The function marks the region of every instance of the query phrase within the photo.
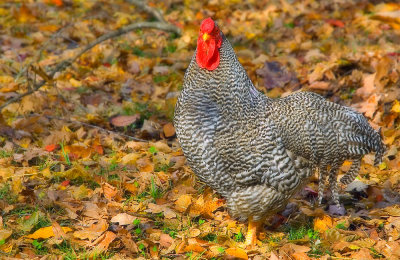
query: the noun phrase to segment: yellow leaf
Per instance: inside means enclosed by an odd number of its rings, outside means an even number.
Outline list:
[[[14,81],[14,78],[10,76],[6,75],[1,75],[0,78],[0,83],[5,84],[10,83]]]
[[[40,229],[36,231],[32,234],[28,235],[27,238],[38,239],[40,238],[45,239],[49,238],[54,236],[53,228],[52,226],[48,226]],[[72,231],[72,229],[68,227],[62,227],[62,230],[66,233]]]
[[[50,170],[50,168],[48,167],[44,169],[43,169],[41,173],[42,173],[43,177],[50,178],[52,177]]]
[[[83,84],[81,82],[73,78],[72,77],[69,81],[72,86],[75,87],[79,87]]]
[[[0,247],[0,251],[1,251],[5,253],[10,253],[12,251],[14,243],[10,242],[6,244],[4,244],[1,246]]]
[[[136,165],[136,162],[141,155],[138,153],[130,153],[128,154],[123,157],[122,156],[121,162],[122,164],[127,165]]]
[[[348,246],[350,247],[349,248],[352,250],[356,250],[360,249],[360,247],[356,245],[352,244]]]
[[[379,169],[382,170],[386,169],[387,167],[386,163],[384,162],[383,162],[379,165]]]
[[[22,178],[18,176],[19,177],[15,176],[13,177],[12,186],[12,190],[14,194],[19,194],[23,189],[24,188],[22,184]]]
[[[14,168],[10,167],[6,168],[0,168],[0,178],[3,178],[1,179],[6,180],[11,177],[14,176],[14,172],[15,172]]]
[[[391,111],[396,113],[400,113],[400,102],[397,100],[395,100],[393,105],[391,109]]]
[[[227,255],[233,256],[236,259],[245,259],[247,260],[248,258],[247,254],[243,249],[237,248],[230,248],[225,251]]]

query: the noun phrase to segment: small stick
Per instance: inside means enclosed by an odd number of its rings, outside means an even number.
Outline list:
[[[130,1],[135,4],[146,12],[152,15],[161,22],[142,22],[130,24],[126,26],[98,37],[97,39],[88,44],[71,59],[67,59],[59,63],[48,75],[52,79],[57,72],[63,71],[67,68],[72,65],[73,62],[86,52],[91,49],[98,44],[109,39],[120,36],[129,32],[139,29],[156,29],[168,32],[173,32],[177,34],[181,34],[181,29],[173,25],[166,23],[158,11],[150,7],[145,5],[141,2],[134,0]],[[12,98],[0,106],[0,111],[2,111],[5,107],[22,99],[22,98],[35,92],[45,85],[47,81],[43,80],[40,82],[35,84],[31,89],[24,93]]]
[[[106,129],[99,126],[94,125],[87,123],[71,119],[53,116],[48,115],[32,114],[32,116],[43,116],[49,119],[54,120],[54,119],[57,120],[66,121],[72,123],[76,123],[87,127],[94,128],[106,133],[121,136],[128,139],[136,141],[145,142],[149,142],[146,140],[142,139],[131,136],[121,133]]]

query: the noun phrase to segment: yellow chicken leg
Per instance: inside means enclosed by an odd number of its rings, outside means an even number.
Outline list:
[[[248,246],[252,246],[256,245],[257,241],[257,232],[259,227],[261,223],[260,221],[253,221],[251,216],[249,219],[248,229],[246,237],[245,245]]]

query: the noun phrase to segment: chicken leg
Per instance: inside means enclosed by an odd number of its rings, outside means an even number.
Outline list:
[[[256,245],[257,241],[257,233],[259,228],[261,224],[261,221],[253,221],[252,217],[250,217],[249,220],[248,228],[246,236],[245,245],[246,246],[252,246]]]

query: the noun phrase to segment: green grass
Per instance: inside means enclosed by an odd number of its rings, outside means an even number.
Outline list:
[[[287,232],[288,234],[287,236],[288,240],[297,240],[305,238],[307,235],[310,240],[315,240],[319,238],[319,233],[310,227],[302,226],[297,228],[290,227]]]
[[[64,143],[62,142],[60,142],[60,145],[62,153],[63,156],[65,161],[67,164],[68,165],[70,166],[71,164],[70,159],[67,152],[64,150]]]
[[[158,151],[156,148],[157,147],[152,146],[147,150],[153,155],[154,155],[159,152]]]
[[[8,152],[4,150],[0,150],[0,159],[3,158],[11,157],[12,156],[12,152]]]
[[[32,246],[34,247],[35,251],[36,254],[41,255],[47,254],[49,252],[49,248],[45,246],[44,247],[44,242],[45,244],[46,240],[41,241],[35,240],[32,241]]]
[[[155,75],[153,78],[154,83],[156,83],[156,84],[164,82],[168,80],[168,76],[166,75]]]
[[[150,194],[153,199],[157,199],[162,197],[162,190],[156,185],[153,176],[151,179],[150,192]]]
[[[163,231],[166,235],[167,234],[173,238],[176,238],[177,234],[177,231],[170,228],[164,228]]]
[[[217,235],[212,233],[211,233],[207,234],[208,235],[202,237],[202,239],[210,242],[214,242],[217,243]]]
[[[242,242],[246,239],[245,238],[241,231],[240,232],[234,235],[234,240],[237,242]]]
[[[172,164],[160,164],[162,165],[158,165],[156,166],[154,171],[157,172],[163,171],[164,172],[168,171],[169,168],[172,167]]]
[[[8,204],[13,204],[17,202],[17,195],[14,195],[9,184],[7,183],[0,187],[0,199],[2,199],[6,200]]]
[[[118,174],[113,174],[108,176],[108,181],[119,180],[120,180],[120,178]]]
[[[336,226],[337,229],[347,230],[347,226],[346,228],[344,221],[343,223],[338,223]]]

